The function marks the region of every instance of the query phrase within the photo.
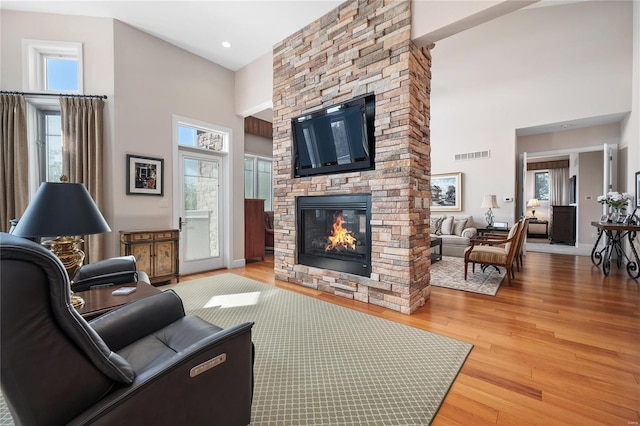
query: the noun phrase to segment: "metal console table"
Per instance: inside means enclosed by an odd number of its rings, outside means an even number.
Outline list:
[[[608,277],[611,269],[611,257],[614,250],[617,256],[616,263],[619,269],[624,258],[627,262],[626,267],[628,273],[632,278],[637,279],[640,275],[640,260],[634,244],[635,239],[638,231],[640,231],[640,226],[611,223],[603,223],[592,221],[592,226],[596,227],[598,231],[598,236],[591,253],[591,259],[594,265],[599,266],[601,263],[603,272]],[[630,259],[625,252],[622,244],[626,236],[627,240],[628,239],[634,259]],[[606,244],[602,249],[598,250],[598,245],[603,235],[606,235]]]

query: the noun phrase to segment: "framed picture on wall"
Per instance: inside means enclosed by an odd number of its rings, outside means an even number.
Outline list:
[[[457,173],[435,174],[431,176],[431,202],[430,206],[432,211],[462,211],[462,173],[458,172]]]
[[[129,195],[152,195],[163,196],[163,159],[127,154],[127,186],[126,193]]]

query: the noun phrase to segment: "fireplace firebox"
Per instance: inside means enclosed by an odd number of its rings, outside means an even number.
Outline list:
[[[348,273],[369,277],[371,273],[371,194],[351,195],[297,197],[296,202],[297,206],[296,219],[297,241],[297,260],[299,264]]]

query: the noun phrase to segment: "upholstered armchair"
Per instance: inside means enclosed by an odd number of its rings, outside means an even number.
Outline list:
[[[274,245],[274,227],[273,222],[274,220],[273,211],[268,211],[264,213],[265,223],[265,247],[268,248],[273,249]]]
[[[472,239],[471,244],[465,251],[464,255],[465,269],[464,276],[466,281],[468,274],[468,264],[472,263],[472,271],[475,271],[475,264],[500,266],[505,268],[509,285],[511,285],[511,280],[516,277],[513,271],[513,266],[519,247],[519,240],[522,235],[524,220],[521,219],[511,228],[506,238],[495,236],[486,236],[482,238]]]
[[[2,392],[16,424],[61,425],[118,425],[123,424],[186,425],[222,424],[227,425],[247,425],[250,421],[253,380],[253,346],[251,340],[252,322],[223,329],[194,316],[186,315],[180,298],[171,290],[138,300],[88,322],[70,305],[68,277],[62,264],[50,251],[35,242],[0,232],[0,336],[1,352],[0,375]]]

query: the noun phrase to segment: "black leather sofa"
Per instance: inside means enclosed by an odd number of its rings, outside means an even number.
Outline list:
[[[0,375],[2,392],[16,423],[26,425],[245,425],[249,423],[253,388],[253,346],[251,340],[252,322],[223,329],[194,316],[185,315],[181,299],[171,290],[136,301],[88,322],[83,319],[70,304],[68,279],[63,265],[51,252],[37,243],[1,232],[0,237]]]

